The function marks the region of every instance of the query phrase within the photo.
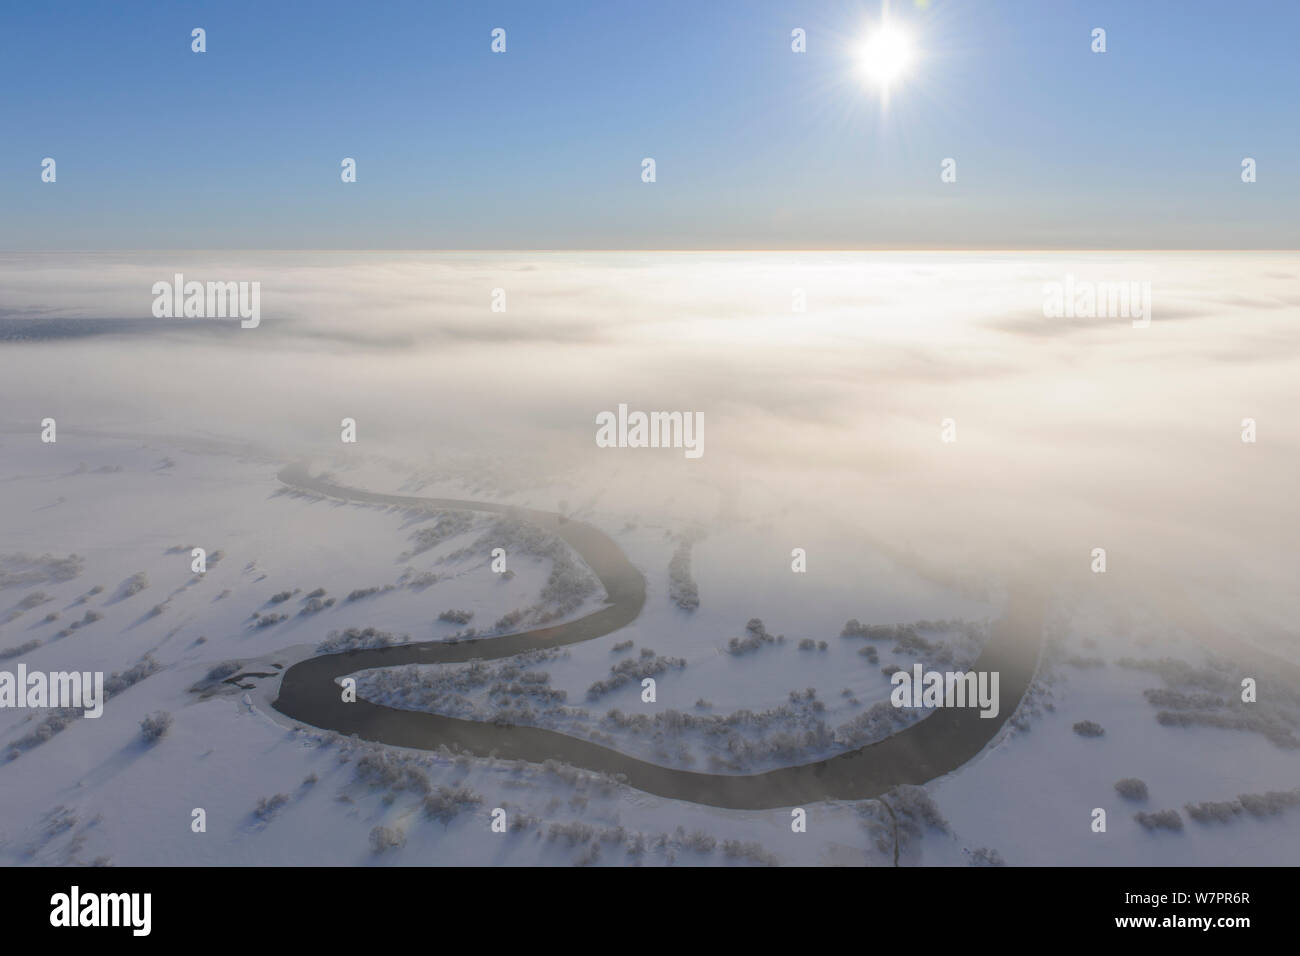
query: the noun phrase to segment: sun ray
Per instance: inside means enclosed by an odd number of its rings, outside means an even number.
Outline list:
[[[892,89],[902,85],[915,71],[921,53],[907,18],[891,16],[889,0],[884,0],[881,5],[879,19],[869,24],[862,39],[856,42],[851,52],[855,61],[855,72],[862,83],[878,91],[882,109],[887,109]]]

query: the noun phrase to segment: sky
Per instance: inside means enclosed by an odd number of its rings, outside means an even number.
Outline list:
[[[1300,10],[1295,2],[1068,2],[1064,0],[893,0],[888,15],[910,33],[917,55],[886,96],[860,73],[858,50],[883,16],[880,2],[747,0],[622,2],[134,2],[5,5],[0,22],[0,250],[370,249],[1296,248],[1300,219],[1300,73],[1294,53]],[[357,160],[357,183],[340,182],[342,158]],[[191,52],[192,28],[207,30],[207,52]],[[1242,158],[1256,159],[1257,182],[1241,182]],[[491,52],[491,30],[506,29],[506,53]],[[57,161],[57,182],[40,180],[45,156]],[[1092,53],[1092,30],[1105,28],[1107,52]],[[794,28],[806,30],[807,53],[790,50]],[[956,159],[956,182],[939,178],[945,158]],[[645,157],[656,159],[656,182],[640,178]]]

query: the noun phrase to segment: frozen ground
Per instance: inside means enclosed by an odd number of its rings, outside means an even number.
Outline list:
[[[481,516],[434,549],[408,558],[410,535],[424,523],[394,509],[335,503],[278,490],[276,462],[144,441],[80,438],[21,452],[27,465],[4,475],[8,543],[0,653],[33,669],[76,668],[123,672],[147,660],[158,669],[108,702],[103,719],[79,719],[0,766],[10,781],[2,834],[9,862],[394,862],[681,862],[892,863],[893,830],[874,803],[812,805],[810,835],[790,834],[787,811],[735,812],[659,800],[580,771],[396,751],[293,727],[267,706],[277,672],[332,633],[370,628],[423,641],[462,630],[436,617],[451,606],[490,621],[510,607],[533,607],[548,574],[543,561],[520,561],[512,581],[492,573],[482,552],[446,561],[481,538]],[[842,581],[818,602],[794,604],[782,575],[758,589],[726,587],[731,555],[775,548],[769,530],[717,528],[691,556],[701,606],[686,612],[668,598],[672,532],[592,513],[583,518],[625,528],[618,538],[650,584],[645,611],[631,626],[604,638],[529,659],[418,668],[425,683],[412,685],[400,669],[360,673],[362,697],[485,719],[533,707],[532,723],[576,733],[664,764],[753,771],[823,756],[865,741],[846,736],[845,725],[889,695],[880,663],[894,660],[895,639],[842,637],[846,621],[988,620],[997,606],[953,595],[864,548],[838,566],[872,569],[873,597]],[[947,829],[924,826],[903,848],[901,862],[954,863],[987,846],[1012,863],[1086,862],[1287,862],[1295,811],[1233,812],[1228,822],[1195,823],[1183,805],[1291,789],[1298,779],[1296,686],[1236,661],[1226,677],[1254,672],[1264,684],[1260,729],[1165,726],[1144,692],[1160,688],[1206,693],[1206,675],[1137,666],[1167,658],[1207,668],[1193,638],[1153,621],[1074,607],[1056,623],[1039,687],[1013,728],[974,763],[929,788]],[[588,699],[589,687],[644,648],[685,663],[660,675],[658,705],[641,705],[637,682]],[[754,616],[785,637],[736,654],[727,645]],[[30,735],[46,715],[2,710],[6,749]],[[917,631],[965,660],[979,643],[932,624]],[[159,710],[174,716],[169,734],[151,746],[140,741],[140,720]],[[1182,831],[1146,831],[1134,812],[1179,809]],[[190,573],[190,544],[225,552],[204,576]],[[1143,779],[1150,796],[1136,803],[1118,798],[1112,784],[1125,776]],[[499,837],[487,831],[489,812],[499,806],[520,829]],[[1109,840],[1087,830],[1094,805],[1113,812]],[[405,845],[373,853],[371,829],[401,832]],[[440,574],[427,588],[396,585],[407,567]],[[527,672],[549,676],[493,698],[488,691]],[[712,732],[665,717],[674,710],[724,724]],[[224,662],[239,662],[237,685],[204,678]],[[340,601],[308,614],[304,597],[317,587]],[[1106,733],[1091,739],[1071,731],[1082,720],[1097,720]],[[207,811],[208,833],[188,829],[194,806]],[[613,723],[609,711],[646,718],[644,728]],[[353,590],[392,583],[393,589],[348,601]],[[253,618],[282,610],[291,616],[266,627]],[[437,492],[468,494],[451,476]],[[876,663],[858,652],[876,646]]]
[[[130,326],[82,335],[94,318],[148,315],[132,296],[177,263],[9,257],[0,263],[11,310],[87,321],[0,348],[0,669],[87,670],[123,675],[100,720],[0,708],[0,859],[7,863],[778,863],[891,865],[898,863],[1291,864],[1300,852],[1300,705],[1293,603],[1295,516],[1286,506],[1297,460],[1295,257],[1187,255],[1145,262],[1116,257],[741,258],[498,261],[459,257],[320,265],[289,258],[268,271],[263,338]],[[888,697],[887,666],[970,660],[1005,603],[1007,583],[1027,564],[1053,570],[1041,672],[1023,709],[978,759],[927,786],[873,801],[808,805],[808,833],[791,833],[789,809],[742,813],[659,799],[580,771],[378,747],[295,726],[270,708],[279,671],[333,640],[431,641],[576,618],[601,606],[603,595],[555,542],[510,536],[492,517],[347,504],[286,490],[275,477],[285,463],[306,459],[344,485],[402,494],[464,498],[558,511],[608,532],[647,579],[643,613],[619,632],[531,660],[360,672],[361,694],[407,707],[557,728],[666,765],[745,773],[833,754],[853,742],[853,723]],[[1148,275],[1164,290],[1146,339],[1125,323],[1044,325],[1032,302],[1042,280],[1063,273]],[[706,411],[705,457],[594,449],[592,415],[619,402]],[[642,704],[637,681],[602,690],[622,661],[662,660],[656,704]],[[476,287],[519,289],[505,318],[476,309]],[[776,304],[794,283],[810,289],[810,312],[792,321]],[[849,623],[917,626],[873,638],[842,636]],[[145,744],[140,721],[161,711],[173,719],[164,737]],[[203,265],[244,278],[266,263],[210,259]],[[510,576],[492,572],[489,548],[506,534]],[[361,422],[357,447],[339,446],[341,416]],[[937,441],[940,419],[953,415],[962,437],[951,447]],[[1145,798],[1124,797],[1114,784],[1133,777],[1145,784]],[[1258,445],[1238,439],[1245,415],[1261,422]],[[58,418],[58,442],[41,444],[39,421]],[[1109,571],[1091,574],[1089,553],[1104,544]],[[208,549],[208,571],[192,574],[190,548]],[[1239,702],[1244,677],[1258,680],[1258,702]],[[790,572],[794,547],[807,551],[808,573]],[[491,833],[491,810],[501,807],[512,829]],[[1091,832],[1093,809],[1108,811],[1107,833]],[[193,809],[206,810],[207,832],[191,832]]]
[[[826,838],[760,852],[750,845],[789,831],[786,812],[734,813],[662,801],[561,766],[552,772],[372,747],[292,726],[267,706],[276,673],[331,634],[375,628],[396,640],[448,637],[465,629],[436,619],[452,606],[492,621],[506,608],[535,606],[547,576],[546,562],[512,559],[513,579],[493,574],[481,546],[482,516],[431,550],[410,557],[409,536],[428,524],[396,509],[342,504],[281,490],[274,461],[145,441],[81,437],[20,452],[6,440],[7,463],[26,463],[3,476],[10,521],[1,654],[34,670],[80,669],[122,672],[148,661],[147,676],[112,698],[99,720],[75,718],[53,734],[29,736],[48,719],[45,712],[0,710],[9,760],[0,770],[14,781],[4,818],[3,849],[12,862],[355,862],[371,860],[370,830],[381,824],[408,832],[408,847],[384,857],[405,862],[549,862],[592,853],[585,828],[624,832],[618,841],[607,833],[603,859],[624,860],[626,843],[645,838],[644,862],[754,860],[870,862],[866,830],[881,824],[862,806],[810,807]],[[878,578],[888,574],[894,585],[872,599],[843,588],[840,600],[808,614],[793,613],[789,595],[726,588],[723,575],[730,550],[697,550],[692,569],[709,601],[688,613],[668,599],[668,562],[674,546],[666,528],[623,525],[620,543],[648,575],[650,595],[642,618],[613,635],[559,652],[547,662],[553,685],[579,697],[621,657],[634,656],[650,637],[687,664],[662,679],[661,712],[711,696],[710,714],[781,709],[810,687],[831,698],[816,721],[843,722],[888,694],[881,668],[858,653],[869,641],[840,635],[851,608],[873,619],[917,620],[923,611],[985,617],[989,605],[952,596],[880,558],[861,555]],[[418,767],[433,788],[468,788],[477,798],[450,821],[431,821],[423,808],[424,788],[392,789],[385,774],[356,776],[366,753]],[[724,649],[754,613],[791,622],[785,639],[736,655]],[[509,849],[490,842],[485,814],[498,805],[528,821],[529,840],[511,837]],[[167,735],[150,746],[141,741],[139,721],[160,710],[175,719]],[[602,695],[602,709],[640,710],[638,684]],[[614,732],[608,738],[654,759],[665,751],[646,735]],[[203,576],[191,573],[191,545],[222,553]],[[439,574],[436,583],[418,588],[397,583],[408,567]],[[773,734],[742,725],[733,737],[761,749]],[[799,762],[837,750],[831,740],[784,755]],[[307,595],[321,587],[338,602],[307,613]],[[573,719],[542,723],[581,732],[601,731],[593,722]],[[190,833],[192,808],[207,811],[208,833]],[[260,800],[288,794],[289,802],[259,817]],[[377,585],[393,588],[348,601],[347,594]],[[767,536],[736,531],[749,551]],[[744,767],[775,766],[775,760],[750,756]],[[452,476],[438,490],[468,494]],[[799,649],[800,638],[825,641],[826,648]],[[335,832],[338,840],[311,841],[312,832]],[[287,619],[263,626],[258,620],[283,612]],[[746,843],[727,856],[722,841]],[[717,840],[717,852],[691,850]]]

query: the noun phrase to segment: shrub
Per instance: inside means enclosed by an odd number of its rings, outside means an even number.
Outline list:
[[[405,638],[405,636],[400,637],[388,632],[379,631],[373,627],[362,628],[348,628],[342,631],[331,631],[325,640],[316,647],[317,653],[326,654],[349,650],[385,647]]]
[[[1217,695],[1206,693],[1185,693],[1177,690],[1165,688],[1154,688],[1143,691],[1144,695],[1150,704],[1157,707],[1173,709],[1208,709],[1224,707],[1226,701]]]
[[[547,839],[551,841],[563,839],[569,847],[590,843],[596,835],[596,829],[589,824],[575,821],[568,823],[552,823],[547,832]]]
[[[949,825],[930,796],[924,788],[916,785],[900,785],[887,794],[890,805],[899,819],[900,834],[908,829],[909,823],[918,829],[923,826],[942,832],[948,832]]]
[[[524,617],[524,611],[516,609],[500,617],[494,624],[494,629],[498,631],[506,631],[511,629],[517,627]]]
[[[723,851],[728,858],[744,860],[758,864],[771,866],[778,865],[779,861],[758,843],[753,841],[725,840],[722,845]]]
[[[399,848],[405,845],[405,834],[401,829],[388,827],[380,825],[373,827],[369,834],[370,845],[373,853],[377,855],[385,852],[390,849]]]
[[[148,576],[142,571],[136,573],[124,581],[119,590],[119,598],[122,599],[128,598],[149,587]]]
[[[1280,814],[1286,809],[1300,805],[1300,788],[1288,791],[1271,791],[1260,794],[1240,794],[1238,799],[1245,810],[1255,816],[1260,817]]]
[[[1103,736],[1105,731],[1098,723],[1088,720],[1078,722],[1073,725],[1073,731],[1080,736],[1093,738]]]
[[[169,712],[159,711],[144,718],[140,724],[142,740],[148,745],[154,744],[168,733],[173,723],[173,719]]]
[[[157,672],[162,667],[150,654],[146,654],[142,659],[126,671],[119,673],[114,671],[105,682],[104,695],[106,700],[124,691],[135,684]]]
[[[469,530],[473,523],[473,515],[462,512],[437,513],[433,518],[434,525],[421,528],[411,534],[410,539],[413,543],[412,549],[403,556],[408,558],[432,549],[448,539]]]
[[[424,813],[429,817],[447,823],[462,811],[482,802],[482,796],[462,785],[450,786],[441,785],[423,798]]]
[[[73,622],[66,628],[58,634],[61,637],[66,637],[71,633],[84,627],[103,619],[103,614],[97,611],[91,610],[87,610],[81,619]]]
[[[1183,822],[1180,815],[1176,810],[1169,809],[1153,812],[1140,811],[1134,815],[1138,823],[1148,830],[1165,829],[1173,831],[1181,831],[1183,827]]]
[[[319,596],[311,596],[305,600],[302,607],[299,612],[299,616],[309,616],[325,609],[333,606],[335,602],[335,598],[327,598],[323,599]]]
[[[40,639],[32,639],[21,644],[6,649],[0,650],[0,660],[4,660],[25,654],[33,650],[41,644]]]
[[[289,803],[290,797],[283,793],[278,793],[272,796],[260,798],[254,812],[256,818],[263,821],[269,821],[281,808]]]
[[[688,538],[682,542],[675,551],[669,563],[669,598],[684,610],[692,611],[698,608],[700,602],[697,585],[691,574],[691,542]]]
[[[1223,713],[1211,711],[1178,711],[1162,710],[1157,712],[1156,719],[1163,726],[1209,726],[1223,729],[1242,730],[1260,733],[1277,746],[1287,749],[1300,749],[1300,740],[1283,717],[1263,711],[1250,713]]]
[[[696,852],[705,853],[709,853],[713,852],[717,844],[716,838],[702,831],[693,831],[690,835],[684,838],[682,842],[685,847]]]
[[[895,625],[863,625],[856,619],[850,619],[845,625],[840,636],[845,638],[859,637],[874,641],[898,641],[906,635],[916,633],[910,626],[901,624]]]
[[[428,794],[432,786],[422,766],[413,758],[382,749],[372,749],[361,756],[356,762],[354,769],[355,779],[373,788],[381,788],[393,791],[409,791]]]
[[[81,573],[84,562],[82,558],[74,554],[64,558],[58,558],[48,553],[39,556],[23,553],[0,556],[0,590],[31,585],[48,581],[65,581],[73,579]]]
[[[631,682],[639,682],[645,678],[659,675],[670,668],[677,669],[685,668],[687,663],[684,659],[654,656],[648,656],[644,647],[640,659],[627,658],[610,668],[611,677],[594,683],[587,689],[587,699],[595,700],[607,693]]]
[[[746,636],[742,638],[730,638],[726,648],[727,652],[733,655],[740,655],[752,652],[766,645],[784,642],[784,635],[771,635],[765,628],[761,619],[753,618],[746,624]]]
[[[1209,801],[1193,804],[1186,804],[1184,808],[1192,819],[1200,823],[1218,822],[1223,823],[1229,822],[1236,816],[1242,813],[1244,808],[1239,801]]]
[[[1137,801],[1146,800],[1148,796],[1148,788],[1144,781],[1137,778],[1124,778],[1117,781],[1114,785],[1115,790],[1124,798]]]

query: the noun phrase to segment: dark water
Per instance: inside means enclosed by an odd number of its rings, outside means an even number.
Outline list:
[[[197,335],[230,334],[231,329],[240,330],[239,320],[171,319],[33,317],[10,314],[10,310],[0,309],[0,344],[48,342],[104,336]]]
[[[611,634],[637,618],[645,602],[645,580],[613,540],[594,527],[550,513],[470,501],[378,494],[340,486],[311,477],[303,465],[285,468],[279,476],[286,484],[317,494],[358,502],[446,510],[471,510],[508,514],[526,519],[561,537],[586,561],[605,587],[610,603],[594,613],[569,623],[521,633],[452,643],[439,641],[325,655],[304,660],[285,671],[274,707],[288,717],[313,726],[395,746],[432,750],[443,745],[477,755],[536,762],[550,759],[620,777],[627,785],[662,797],[727,808],[756,809],[797,806],[823,800],[859,800],[875,797],[900,784],[921,784],[952,771],[977,755],[1016,709],[1036,669],[1044,610],[1035,588],[1012,593],[1005,616],[996,623],[974,670],[1000,672],[1000,705],[997,717],[982,718],[977,708],[941,708],[890,738],[837,756],[755,774],[714,774],[667,768],[573,736],[534,727],[495,724],[382,706],[362,700],[344,704],[336,679],[361,670],[414,664],[451,663],[504,658],[528,650],[578,643]]]

